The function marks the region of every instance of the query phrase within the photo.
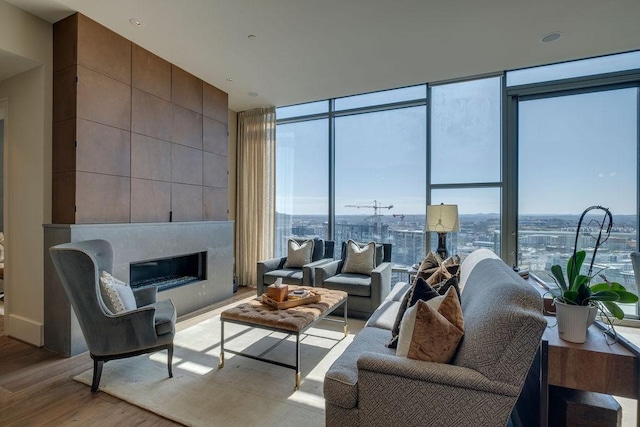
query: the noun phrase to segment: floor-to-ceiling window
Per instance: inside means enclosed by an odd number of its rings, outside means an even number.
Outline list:
[[[508,84],[526,85],[513,91],[512,99],[513,117],[510,124],[514,127],[518,150],[517,163],[518,196],[517,201],[517,248],[519,265],[527,268],[547,282],[554,282],[548,272],[553,264],[565,266],[574,249],[578,222],[583,211],[592,206],[601,206],[611,211],[613,222],[610,237],[598,250],[593,272],[601,271],[609,280],[621,283],[634,292],[638,291],[629,253],[638,250],[638,179],[639,111],[640,95],[637,79],[615,75],[601,81],[588,79],[589,72],[619,72],[620,63],[633,64],[634,55],[623,55],[622,58],[608,57],[557,65],[508,74]],[[587,268],[597,238],[598,224],[604,220],[603,211],[598,210],[584,219],[577,241],[578,249],[587,250]],[[625,306],[626,314],[637,315],[637,305]],[[636,67],[640,66],[640,55],[635,54]],[[557,82],[559,76],[569,80]],[[579,76],[583,82],[574,81]]]

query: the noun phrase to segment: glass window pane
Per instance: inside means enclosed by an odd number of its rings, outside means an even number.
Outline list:
[[[501,77],[491,78],[431,87],[431,182],[435,184],[499,182],[501,177]]]
[[[553,264],[565,265],[573,250],[576,229],[580,214],[589,206],[600,205],[609,208],[613,216],[613,226],[611,237],[598,251],[596,263],[606,269],[604,273],[608,279],[622,283],[637,292],[629,255],[636,248],[637,200],[638,88],[630,88],[523,101],[519,101],[519,216],[518,220],[519,262],[545,280],[553,282],[548,273]],[[593,245],[592,237],[580,236],[578,248],[587,250],[588,255]]]
[[[441,203],[458,205],[460,232],[447,234],[447,249],[450,254],[457,254],[463,257],[480,248],[487,248],[500,255],[501,188],[465,188],[463,189],[435,189],[431,191],[431,204],[435,205]],[[438,238],[437,233],[431,233],[431,250],[435,252],[438,245]]]
[[[276,119],[285,119],[287,118],[304,116],[314,114],[324,113],[328,113],[329,103],[327,99],[322,101],[308,103],[276,108]]]
[[[424,256],[424,222],[426,190],[425,162],[426,152],[426,106],[422,106],[340,117],[335,119],[335,158],[336,224],[335,237],[337,258],[341,253],[341,242],[351,239],[364,242],[373,241],[393,243],[392,261],[399,264],[410,265],[421,261]]]
[[[356,108],[373,106],[391,103],[421,99],[426,99],[426,85],[419,85],[391,90],[369,93],[341,98],[335,99],[335,109],[338,111]]]
[[[316,237],[327,238],[328,208],[328,119],[322,119],[289,124],[277,125],[276,130],[276,256],[286,256],[286,242],[291,237]]]
[[[506,76],[507,87],[513,86],[587,76],[612,72],[639,69],[640,67],[640,51],[567,62],[512,71],[508,72]]]

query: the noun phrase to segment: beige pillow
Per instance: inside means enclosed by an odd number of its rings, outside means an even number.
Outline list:
[[[100,277],[100,291],[103,301],[111,314],[117,314],[136,309],[137,307],[134,294],[132,290],[128,284],[114,277],[106,271],[102,271]]]
[[[291,238],[288,242],[288,249],[287,258],[284,265],[284,268],[302,268],[306,264],[311,263],[314,246],[314,240],[307,240],[300,244]]]
[[[345,263],[342,269],[342,273],[354,273],[358,274],[371,275],[372,270],[375,268],[376,254],[376,246],[374,242],[370,242],[362,247],[356,242],[352,240],[348,240],[347,245],[347,251]]]
[[[406,311],[401,324],[396,355],[413,359],[441,363],[447,363],[451,361],[464,334],[464,325],[460,303],[455,289],[450,288],[442,299],[436,297],[426,302],[421,300]]]
[[[452,276],[444,265],[441,265],[435,272],[428,277],[426,281],[429,285],[433,287],[435,285],[452,277]]]

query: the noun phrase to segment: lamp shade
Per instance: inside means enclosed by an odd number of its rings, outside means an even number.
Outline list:
[[[455,232],[460,231],[458,212],[458,205],[449,205],[441,204],[439,205],[427,205],[427,230],[440,233]]]

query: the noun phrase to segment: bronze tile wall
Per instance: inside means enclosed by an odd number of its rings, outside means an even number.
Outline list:
[[[228,170],[228,98],[227,94],[82,15],[76,14],[54,24],[53,195],[53,223],[95,223],[227,220]]]

